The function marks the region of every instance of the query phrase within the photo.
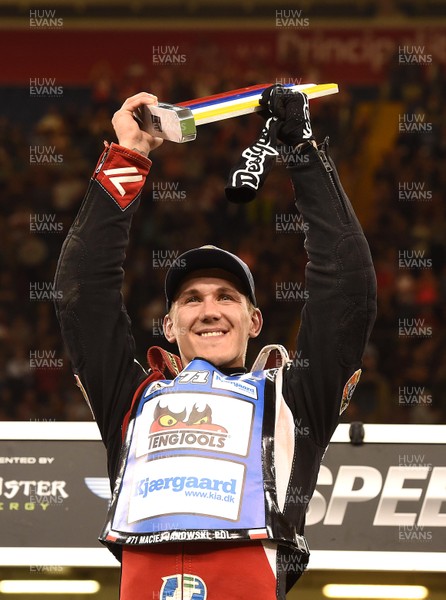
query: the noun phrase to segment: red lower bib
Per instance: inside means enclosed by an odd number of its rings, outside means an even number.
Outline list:
[[[219,542],[212,543],[202,542],[186,543],[159,544],[155,547],[131,547],[126,545],[123,549],[120,600],[246,600],[250,598],[258,600],[276,600],[276,579],[266,556],[262,542],[225,543]]]

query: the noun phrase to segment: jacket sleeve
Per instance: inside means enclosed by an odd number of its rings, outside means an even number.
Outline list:
[[[307,299],[302,311],[300,328],[297,338],[298,365],[294,364],[284,373],[284,395],[302,431],[309,431],[314,441],[321,446],[327,445],[338,423],[340,414],[346,407],[360,373],[362,355],[376,317],[376,280],[369,248],[358,220],[341,184],[334,164],[328,154],[328,139],[316,149],[309,142],[300,147],[299,159],[290,170],[298,208],[306,225],[305,247],[309,259],[305,273],[306,295]]]
[[[120,429],[123,416],[128,409],[135,389],[145,375],[144,369],[134,360],[134,340],[121,292],[124,274],[123,265],[133,215],[139,204],[140,194],[151,165],[151,160],[116,144],[107,146],[99,161],[78,214],[63,245],[56,271],[55,286],[61,299],[56,302],[56,311],[65,344],[70,357],[77,382],[91,408],[108,451],[110,475],[113,471],[120,445]]]

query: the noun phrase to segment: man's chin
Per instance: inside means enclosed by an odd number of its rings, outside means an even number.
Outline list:
[[[216,349],[212,350],[201,350],[201,352],[197,350],[197,354],[195,356],[202,358],[209,362],[218,368],[230,368],[233,366],[242,366],[242,361],[237,359],[238,357],[224,355]]]

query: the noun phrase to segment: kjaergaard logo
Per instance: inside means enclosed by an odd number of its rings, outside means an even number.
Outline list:
[[[236,494],[237,481],[233,478],[229,480],[213,479],[203,477],[199,478],[194,476],[175,476],[173,477],[163,477],[155,479],[147,477],[136,482],[134,495],[146,498],[148,494],[164,490],[171,490],[177,493],[181,492],[187,488],[186,495],[190,495],[208,498],[215,500],[223,500],[233,502],[234,498],[229,497]],[[206,490],[206,492],[193,492],[190,490]],[[224,497],[216,492],[223,492],[228,495]]]

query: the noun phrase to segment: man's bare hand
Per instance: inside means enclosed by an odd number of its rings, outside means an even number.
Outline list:
[[[114,115],[112,119],[112,123],[120,145],[138,152],[146,156],[153,150],[160,146],[164,142],[162,138],[152,136],[139,128],[138,124],[133,117],[133,112],[141,106],[146,105],[155,105],[159,102],[155,96],[145,92],[141,92],[125,100],[122,106]]]

